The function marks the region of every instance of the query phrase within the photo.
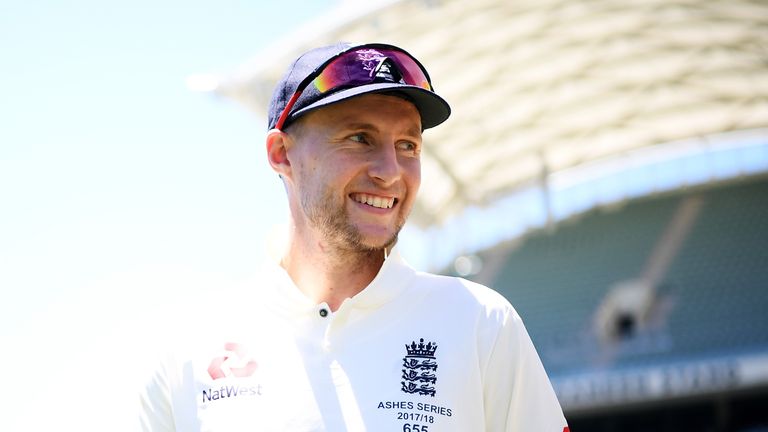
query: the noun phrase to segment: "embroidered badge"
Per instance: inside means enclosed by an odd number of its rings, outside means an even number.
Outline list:
[[[419,343],[414,342],[405,345],[407,353],[403,360],[402,381],[401,391],[410,394],[428,395],[434,397],[436,393],[435,386],[437,380],[436,371],[438,366],[436,361],[435,352],[437,348],[437,344],[432,342],[425,343],[422,337]]]

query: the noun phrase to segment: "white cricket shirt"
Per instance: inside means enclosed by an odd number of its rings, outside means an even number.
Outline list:
[[[324,304],[316,305],[303,295],[281,267],[270,263],[253,292],[207,305],[186,336],[151,376],[141,394],[142,409],[140,419],[143,431],[341,431],[466,432],[473,431],[562,432],[568,428],[558,402],[531,341],[519,317],[508,301],[495,291],[463,279],[415,272],[393,251],[372,283],[333,312]]]

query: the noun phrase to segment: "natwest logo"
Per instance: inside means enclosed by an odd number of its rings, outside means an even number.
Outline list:
[[[208,372],[211,378],[215,380],[232,376],[240,378],[252,376],[256,371],[258,366],[256,362],[247,352],[243,346],[237,343],[229,342],[224,344],[225,355],[214,358],[211,362],[208,368]]]

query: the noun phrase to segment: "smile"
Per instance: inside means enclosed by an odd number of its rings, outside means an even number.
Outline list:
[[[355,201],[359,203],[366,204],[377,208],[388,209],[392,208],[396,202],[396,198],[387,198],[369,195],[367,194],[356,193],[349,196]]]

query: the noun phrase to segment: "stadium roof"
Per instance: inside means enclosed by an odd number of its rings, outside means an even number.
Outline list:
[[[705,137],[725,132],[768,127],[768,3],[757,0],[686,1],[676,0],[581,0],[474,0],[404,0],[373,3],[341,2],[336,9],[274,45],[230,76],[219,77],[215,93],[238,100],[263,117],[274,84],[293,58],[310,47],[339,40],[388,42],[405,47],[428,67],[437,91],[453,105],[453,115],[445,124],[425,133],[422,190],[413,217],[418,225],[428,226],[445,221],[468,207],[486,205],[520,187],[547,180],[551,174],[593,161],[677,140]]]

